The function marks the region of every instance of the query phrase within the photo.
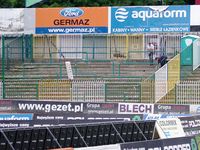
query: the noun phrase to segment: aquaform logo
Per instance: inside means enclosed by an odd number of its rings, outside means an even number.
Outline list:
[[[60,15],[61,15],[68,18],[76,18],[81,16],[85,13],[84,12],[81,8],[65,8],[60,11]]]
[[[115,15],[116,20],[120,22],[124,22],[128,17],[128,13],[130,13],[124,8],[120,8],[116,10]]]
[[[148,10],[144,11],[132,11],[131,16],[134,20],[135,19],[141,18],[143,20],[141,21],[146,21],[148,19],[153,18],[157,19],[156,18],[160,19],[161,18],[186,18],[187,16],[187,11],[185,10],[165,10],[161,11],[157,10],[151,10],[147,11]]]

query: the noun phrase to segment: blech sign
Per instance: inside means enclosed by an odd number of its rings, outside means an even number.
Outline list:
[[[152,104],[135,103],[119,103],[118,106],[118,114],[145,114],[149,113],[152,114],[154,109],[154,105]]]

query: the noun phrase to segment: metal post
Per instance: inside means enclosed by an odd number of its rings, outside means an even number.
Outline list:
[[[5,38],[3,34],[2,37],[2,85],[3,83],[2,88],[3,86],[2,92],[2,96],[4,100],[5,98]]]
[[[9,140],[7,136],[5,134],[1,128],[1,131],[0,131],[4,137],[6,141],[7,141],[9,145],[12,150],[15,150],[12,144]]]
[[[138,129],[140,133],[141,133],[145,140],[147,140],[147,139],[140,128],[134,120],[134,123]]]
[[[123,143],[125,143],[125,141],[117,130],[112,121],[111,123],[112,125],[118,136],[119,136]]]
[[[21,39],[22,37],[22,44],[21,42],[22,46],[21,44],[22,48],[22,63],[24,63],[24,35],[22,35]]]
[[[62,147],[58,141],[53,134],[47,126],[46,128],[50,134],[53,138],[53,139],[59,147],[59,148],[63,148]]]
[[[82,140],[87,148],[88,146],[85,140],[84,139],[84,138],[80,133],[75,125],[73,125],[73,126]]]

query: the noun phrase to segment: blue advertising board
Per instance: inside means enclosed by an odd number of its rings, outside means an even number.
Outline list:
[[[11,114],[0,114],[0,120],[32,120],[33,118],[33,114],[24,114],[26,113],[22,114],[15,114],[9,113]]]
[[[190,30],[190,6],[134,6],[132,7],[128,6],[126,7],[112,7],[111,10],[111,33],[135,33],[154,32],[189,32]]]

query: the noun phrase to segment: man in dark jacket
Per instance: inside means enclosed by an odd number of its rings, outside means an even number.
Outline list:
[[[167,56],[163,54],[158,60],[158,65],[159,63],[161,67],[165,65],[167,62]]]

